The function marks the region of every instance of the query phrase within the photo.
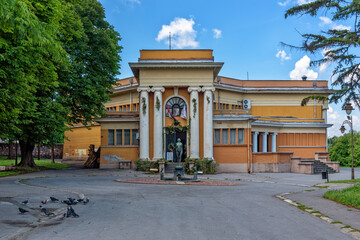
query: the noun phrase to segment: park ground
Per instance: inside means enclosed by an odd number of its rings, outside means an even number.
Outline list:
[[[130,170],[113,170],[83,169],[72,167],[66,169],[50,170],[0,178],[0,239],[161,239],[329,239],[354,239],[351,234],[345,234],[343,230],[299,208],[280,200],[276,197],[286,193],[285,197],[330,217],[335,221],[360,229],[360,211],[322,198],[322,194],[328,189],[314,187],[315,184],[324,183],[320,175],[308,175],[287,173],[221,174],[199,176],[202,181],[211,181],[230,182],[238,184],[234,186],[202,186],[178,184],[174,185],[139,184],[119,182],[115,180],[153,178],[158,180],[159,175],[150,175]],[[41,201],[52,196],[63,200],[69,197],[77,198],[84,196],[91,198],[87,205],[79,204],[72,206],[80,218],[61,218],[61,213],[65,212],[67,206],[62,203],[48,203],[44,205],[48,210],[56,213],[55,217],[47,217],[41,214],[39,207]],[[341,169],[340,173],[330,175],[330,180],[349,179],[351,169]],[[18,206],[31,210],[24,214],[18,213]],[[340,188],[345,186],[333,184],[329,188]],[[20,203],[26,199],[30,202],[25,206]],[[360,169],[356,169],[356,176],[360,175]]]

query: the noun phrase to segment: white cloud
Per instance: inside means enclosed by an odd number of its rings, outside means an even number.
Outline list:
[[[213,37],[216,39],[218,39],[222,37],[222,31],[218,29],[214,28],[213,30],[212,28],[213,33]]]
[[[331,62],[325,62],[321,64],[320,64],[319,68],[319,72],[325,72],[330,63]],[[322,51],[322,55],[324,58],[325,59],[330,60],[331,58],[331,54],[329,55],[325,55],[332,49],[324,48]]]
[[[134,6],[136,4],[141,4],[141,1],[139,0],[120,0],[121,3],[122,1],[122,3],[127,5]]]
[[[291,59],[291,55],[290,57],[284,50],[279,50],[276,55],[277,58],[280,58],[281,62],[286,61],[284,60],[289,60]]]
[[[283,2],[278,2],[278,5],[283,6],[285,6],[290,3],[290,0],[287,0]]]
[[[167,45],[168,43],[169,33],[171,33],[171,39],[172,45],[176,48],[181,48],[190,47],[195,48],[199,46],[199,42],[195,41],[197,33],[197,32],[193,27],[195,23],[195,22],[192,18],[188,19],[182,18],[176,18],[168,25],[162,25],[162,29],[160,30],[156,39],[158,41],[164,41]]]
[[[290,73],[290,76],[291,80],[301,80],[303,75],[307,76],[307,79],[310,80],[316,80],[318,76],[318,73],[310,69],[309,68],[311,59],[310,61],[310,59],[306,54],[305,56],[300,59],[300,60],[296,62],[295,67]]]
[[[322,16],[318,18],[322,21],[319,24],[319,26],[325,26],[330,25],[328,26],[332,29],[339,30],[346,30],[350,31],[351,29],[351,27],[349,26],[347,26],[340,24],[339,25],[333,22],[330,18]]]
[[[297,4],[300,5],[306,4],[316,1],[314,0],[297,0]]]

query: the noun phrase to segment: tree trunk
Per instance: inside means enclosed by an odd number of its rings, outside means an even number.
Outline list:
[[[54,150],[54,145],[52,145],[51,148],[51,157],[52,163],[55,163]]]
[[[37,167],[35,163],[32,155],[35,145],[33,144],[28,143],[21,140],[20,142],[19,140],[20,145],[21,155],[21,161],[18,166],[24,167],[28,167],[33,168]]]
[[[11,148],[12,146],[10,141],[9,140],[8,147],[8,159],[11,159]]]

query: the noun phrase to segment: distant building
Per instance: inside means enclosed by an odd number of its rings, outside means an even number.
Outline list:
[[[110,101],[106,103],[107,117],[99,119],[91,131],[82,126],[76,127],[66,134],[70,141],[65,141],[63,158],[86,158],[89,145],[94,143],[96,147],[101,147],[101,168],[110,168],[118,165],[106,161],[102,156],[107,155],[115,155],[127,160],[145,159],[154,160],[161,159],[176,160],[173,151],[176,140],[180,138],[184,146],[184,157],[213,159],[218,165],[218,172],[308,172],[314,171],[314,163],[311,159],[321,160],[338,171],[338,165],[328,162],[327,143],[327,128],[331,126],[326,120],[328,103],[309,102],[307,106],[301,106],[302,99],[311,95],[320,95],[327,96],[331,93],[327,81],[293,80],[286,81],[278,80],[241,80],[219,76],[223,63],[214,61],[212,50],[141,50],[138,62],[129,63],[134,76],[119,80],[119,86],[115,86]]]

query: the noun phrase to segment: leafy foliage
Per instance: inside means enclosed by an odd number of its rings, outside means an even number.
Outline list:
[[[0,5],[0,108],[0,139],[19,140],[22,154],[21,166],[35,167],[35,163],[31,154],[35,144],[50,145],[63,141],[65,131],[72,124],[81,123],[85,125],[92,124],[94,119],[102,114],[104,110],[103,103],[108,99],[107,95],[115,83],[115,77],[118,73],[121,48],[118,44],[120,37],[110,24],[105,21],[105,13],[100,3],[95,0],[5,0]]]
[[[202,159],[196,159],[186,158],[185,161],[185,173],[188,174],[193,174],[195,170],[191,169],[190,168],[190,163],[194,163],[194,167],[196,167],[198,171],[203,171],[204,174],[215,174],[216,172],[216,167],[217,165],[213,160],[204,158]]]
[[[330,158],[332,161],[336,161],[340,162],[340,166],[349,167],[351,167],[351,133],[347,133],[339,137],[335,136],[331,138],[328,139],[328,142]],[[355,131],[354,132],[354,167],[356,167],[360,166],[360,133]]]
[[[136,167],[136,171],[150,171],[151,168],[155,168],[158,169],[159,167],[159,162],[168,162],[165,160],[161,159],[156,161],[152,161],[148,160],[136,159],[138,160],[135,160]]]
[[[340,88],[331,95],[330,102],[336,103],[345,97],[345,102],[354,101],[359,108],[360,105],[358,98],[360,87],[359,83],[360,69],[360,65],[358,52],[360,32],[360,22],[359,14],[360,12],[359,1],[355,0],[351,1],[335,0],[316,0],[309,3],[296,6],[287,10],[285,14],[285,18],[292,16],[306,14],[312,16],[316,16],[320,13],[325,13],[329,15],[332,21],[350,20],[354,23],[350,30],[346,29],[329,29],[318,34],[312,33],[302,34],[303,42],[301,46],[296,48],[312,53],[324,50],[325,53],[323,58],[312,62],[311,64],[317,66],[326,63],[337,63],[332,73],[336,80],[331,84]]]

